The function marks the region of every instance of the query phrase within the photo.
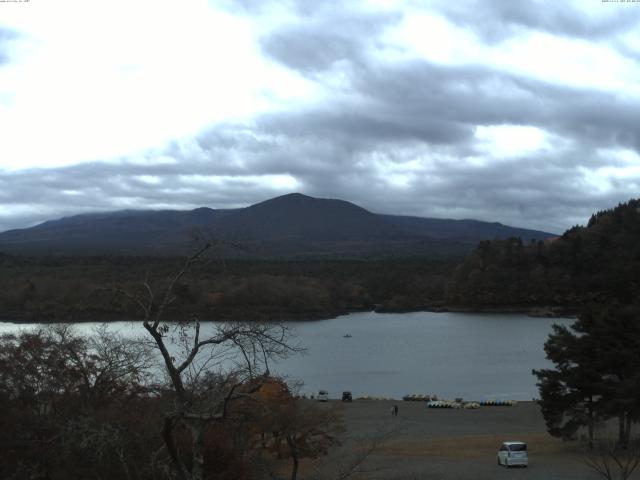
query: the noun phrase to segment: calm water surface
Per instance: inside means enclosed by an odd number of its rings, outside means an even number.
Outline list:
[[[435,394],[442,398],[462,397],[466,399],[505,399],[528,400],[538,396],[531,369],[550,366],[544,356],[543,345],[554,323],[569,325],[573,320],[532,318],[517,314],[474,314],[422,312],[399,314],[379,314],[367,312],[352,314],[329,320],[302,322],[291,322],[298,335],[297,341],[307,348],[307,354],[290,358],[276,365],[272,370],[293,380],[304,381],[302,391],[309,394],[321,389],[328,390],[332,398],[339,397],[342,391],[351,390],[355,396],[370,395],[399,398],[408,393]],[[116,322],[109,325],[126,335],[137,335],[144,332],[139,322]],[[0,322],[0,332],[14,331],[19,328],[33,328]],[[77,329],[87,333],[98,324],[80,324]],[[352,338],[343,338],[348,333]]]

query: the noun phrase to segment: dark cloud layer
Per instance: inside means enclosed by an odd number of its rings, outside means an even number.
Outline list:
[[[317,2],[325,8],[317,7],[313,10],[307,11],[300,21],[280,29],[262,40],[262,47],[265,54],[291,68],[310,74],[320,70],[330,69],[335,63],[341,61],[356,63],[364,61],[368,42],[375,40],[384,29],[400,20],[400,14],[361,12],[345,9],[336,9],[333,4]]]
[[[416,58],[389,60],[379,55],[381,33],[400,22],[399,14],[355,10],[350,6],[330,10],[321,2],[289,2],[299,18],[261,38],[260,46],[269,58],[315,82],[334,85],[329,81],[339,75],[344,80],[320,101],[262,115],[250,121],[218,125],[192,138],[137,160],[125,159],[117,163],[93,163],[64,168],[0,173],[0,204],[24,213],[0,216],[0,229],[21,226],[70,213],[125,208],[192,208],[204,205],[220,208],[239,207],[292,191],[350,200],[376,212],[455,218],[473,218],[559,232],[588,218],[591,213],[638,195],[640,184],[639,172],[624,169],[634,162],[620,158],[619,151],[640,153],[640,99],[624,93],[560,85],[482,65],[443,65]],[[602,41],[629,29],[636,12],[625,15],[617,12],[602,18],[591,17],[563,6],[533,1],[515,8],[511,2],[476,1],[469,10],[449,1],[442,11],[453,21],[473,29],[490,42],[525,29],[586,38],[596,36]],[[507,125],[536,128],[545,133],[548,145],[540,150],[499,157],[486,150],[478,136],[479,129]],[[269,7],[246,0],[233,8],[256,14]]]

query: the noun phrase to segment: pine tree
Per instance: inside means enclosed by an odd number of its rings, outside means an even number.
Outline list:
[[[556,325],[545,346],[547,358],[555,364],[555,369],[533,370],[538,379],[542,411],[550,434],[566,439],[572,438],[581,427],[587,427],[590,443],[594,440],[594,427],[597,423],[614,417],[618,419],[618,443],[625,446],[629,441],[631,424],[640,418],[640,311],[638,307],[612,303],[608,305],[591,305],[584,308],[576,322],[569,328]]]

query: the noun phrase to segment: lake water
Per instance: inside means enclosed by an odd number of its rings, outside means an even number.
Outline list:
[[[291,322],[297,332],[297,342],[307,348],[307,354],[289,358],[273,367],[272,371],[303,382],[302,392],[309,394],[322,389],[328,390],[331,398],[339,398],[342,391],[349,390],[356,396],[366,395],[400,398],[406,394],[416,393],[436,395],[441,398],[462,397],[469,400],[498,399],[528,400],[539,396],[530,370],[550,366],[544,355],[543,345],[554,323],[569,325],[573,320],[533,318],[518,314],[475,314],[422,312],[398,314],[380,314],[366,312],[351,314],[328,320],[301,322]],[[126,335],[136,335],[145,332],[139,322],[114,322],[111,326]],[[0,322],[0,333],[30,327]],[[90,332],[97,324],[78,325],[79,331]],[[343,338],[348,333],[352,338]]]

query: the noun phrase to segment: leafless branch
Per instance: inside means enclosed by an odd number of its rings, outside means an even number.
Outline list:
[[[587,445],[584,446],[580,461],[602,477],[607,480],[628,480],[640,464],[640,438],[630,440],[628,445],[624,447],[620,446],[616,440],[610,436],[606,436],[593,442],[593,447],[591,448]]]

